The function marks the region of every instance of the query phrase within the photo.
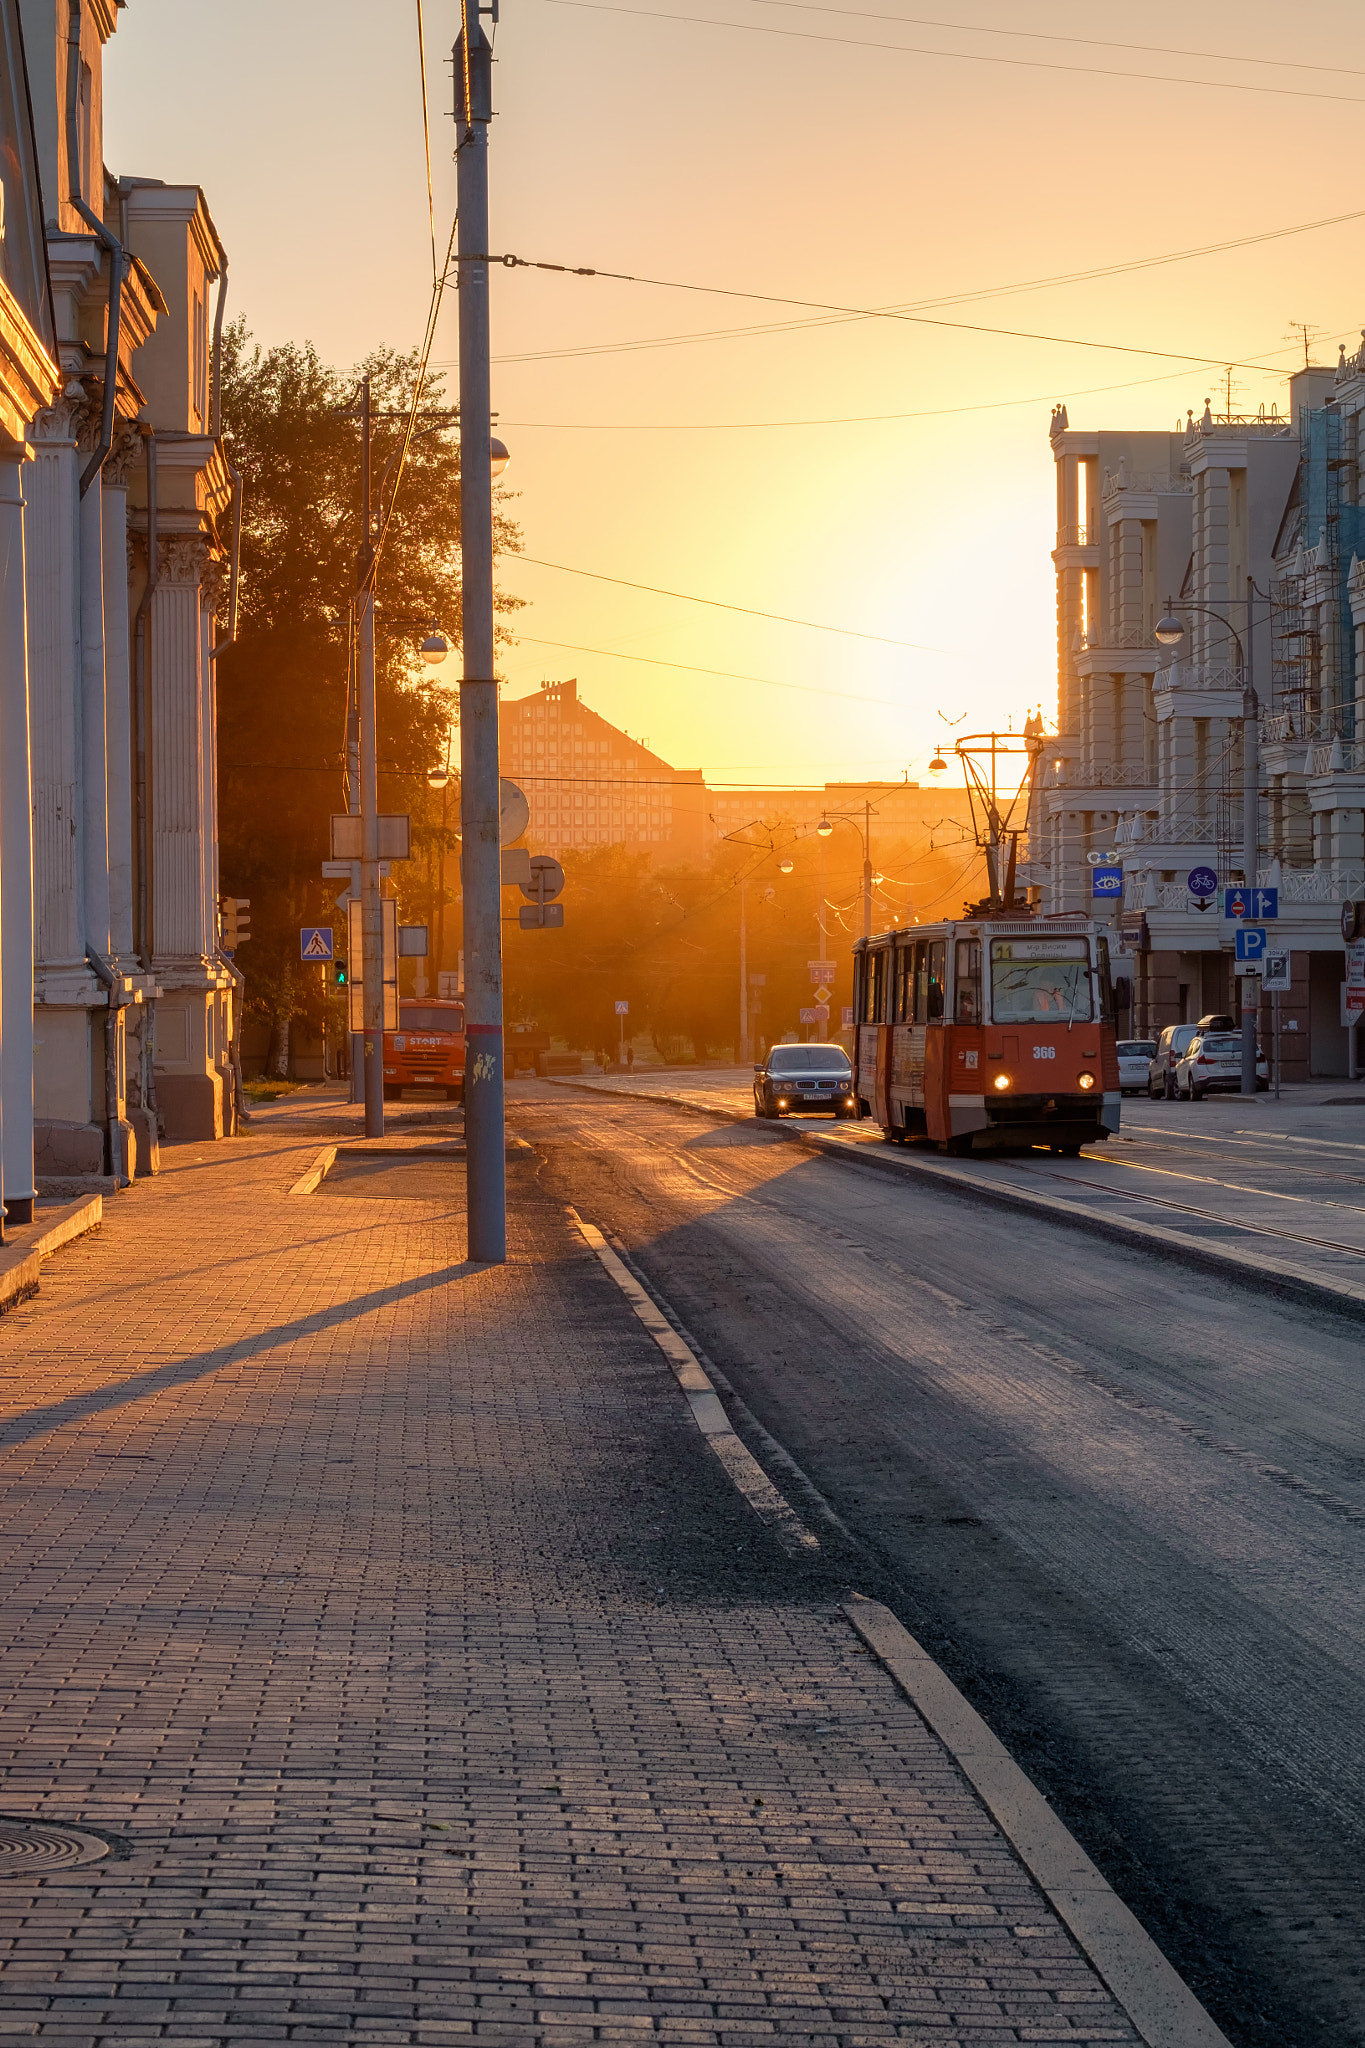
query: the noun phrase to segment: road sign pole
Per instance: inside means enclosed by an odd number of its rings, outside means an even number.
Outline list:
[[[1249,911],[1255,908],[1259,830],[1259,762],[1258,703],[1250,669],[1252,637],[1248,632],[1243,699],[1243,886],[1247,893]],[[1241,1095],[1254,1098],[1257,1087],[1257,1034],[1260,979],[1251,975],[1243,976],[1241,1018]]]
[[[506,1259],[505,1153],[498,708],[494,663],[489,328],[488,130],[491,119],[492,51],[474,6],[466,6],[454,53],[458,227],[459,396],[461,437],[460,491],[463,601],[461,708],[461,797],[467,1057],[465,1114],[468,1204],[468,1256],[478,1262],[501,1263]]]
[[[1272,993],[1272,1013],[1274,1076],[1274,1099],[1278,1102],[1281,1098],[1280,1012],[1280,996],[1278,989]]]

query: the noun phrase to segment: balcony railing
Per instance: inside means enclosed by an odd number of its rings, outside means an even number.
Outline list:
[[[1169,669],[1158,672],[1154,679],[1154,689],[1183,689],[1204,691],[1223,690],[1243,691],[1245,685],[1244,672],[1241,667],[1211,664],[1181,663],[1171,663]]]
[[[1056,544],[1058,548],[1070,546],[1085,546],[1096,544],[1099,539],[1099,528],[1087,525],[1073,525],[1058,528]]]
[[[1282,743],[1296,738],[1293,715],[1288,711],[1261,718],[1259,730],[1261,743],[1266,744]]]
[[[1149,635],[1139,628],[1126,627],[1121,629],[1101,630],[1084,633],[1080,636],[1081,649],[1086,651],[1099,650],[1140,650],[1155,656],[1157,651],[1153,646]]]
[[[1335,873],[1319,869],[1281,869],[1278,882],[1280,905],[1296,904],[1305,907],[1335,905],[1344,899],[1365,893],[1365,870],[1344,868]],[[1186,884],[1159,884],[1158,891],[1159,907],[1170,910],[1189,909],[1192,900]]]
[[[1354,772],[1361,754],[1355,741],[1332,740],[1314,744],[1308,751],[1307,772],[1310,776],[1318,776],[1336,772]]]

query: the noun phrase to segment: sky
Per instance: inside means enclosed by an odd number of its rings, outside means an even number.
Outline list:
[[[511,697],[573,675],[590,705],[675,763],[739,785],[866,777],[922,778],[938,744],[1054,708],[1052,404],[1065,401],[1072,426],[1168,427],[1231,383],[1235,410],[1281,405],[1306,321],[1316,361],[1356,348],[1365,318],[1365,202],[1351,173],[1365,98],[1365,19],[1344,0],[1303,0],[1291,17],[1267,4],[982,0],[917,17],[912,0],[821,7],[802,0],[501,0],[490,161],[493,250],[660,282],[628,283],[500,267],[493,283],[494,404],[512,457],[504,484],[528,560],[502,559],[500,586],[526,601],[500,669]],[[129,0],[105,57],[105,152],[111,170],[201,183],[231,258],[230,304],[263,343],[309,339],[335,364],[421,339],[433,276],[415,0]],[[423,0],[436,239],[443,252],[454,204],[450,63],[459,6]],[[455,387],[455,308],[449,293],[432,355]],[[909,307],[956,327],[819,312]],[[594,577],[714,600],[695,605]]]

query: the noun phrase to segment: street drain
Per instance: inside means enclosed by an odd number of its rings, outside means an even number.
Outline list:
[[[97,1861],[109,1854],[110,1844],[102,1839],[71,1829],[0,1817],[0,1879],[45,1876],[52,1872]]]

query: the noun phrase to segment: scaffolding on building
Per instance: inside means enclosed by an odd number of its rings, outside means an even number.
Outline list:
[[[1346,447],[1342,414],[1332,406],[1303,409],[1300,426],[1300,467],[1291,504],[1296,545],[1292,568],[1272,584],[1272,708],[1290,719],[1288,736],[1311,740],[1355,739],[1356,679],[1355,637],[1348,588],[1351,561],[1365,550],[1365,508],[1355,502],[1355,457]],[[1319,610],[1308,590],[1325,568],[1334,600]]]

